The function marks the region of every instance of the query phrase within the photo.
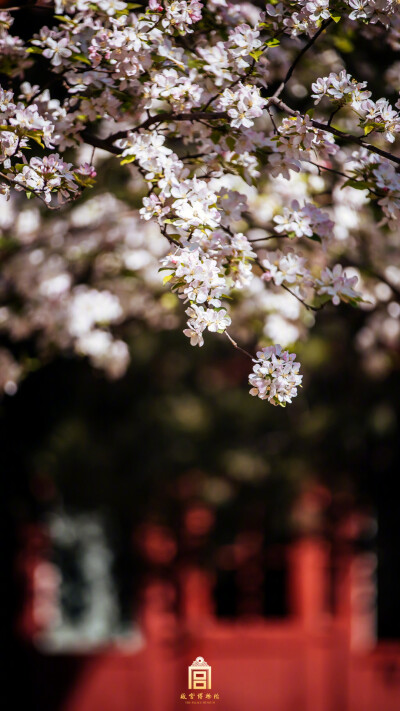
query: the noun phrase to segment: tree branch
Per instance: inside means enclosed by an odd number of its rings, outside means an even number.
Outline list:
[[[306,302],[287,286],[283,282],[280,286],[289,293],[301,303],[307,310],[316,312],[322,309],[323,305],[319,306],[315,306]],[[263,266],[259,259],[256,259],[255,262],[264,274],[267,270]]]
[[[115,155],[121,155],[121,150],[115,146],[113,146],[109,138],[105,139],[99,137],[94,135],[88,131],[83,131],[81,135],[82,135],[84,142],[96,148],[99,148]]]
[[[369,151],[385,158],[399,165],[400,165],[400,157],[394,155],[376,146],[365,142],[361,137],[346,133],[327,124],[311,119],[311,123],[314,127],[329,133],[342,140],[355,143],[365,148]],[[279,107],[283,111],[292,116],[302,116],[302,114],[290,107],[277,97],[274,96],[269,98],[269,102]]]
[[[6,181],[9,185],[14,187],[15,189],[18,188],[22,191],[26,192],[28,194],[33,194],[43,202],[49,210],[59,210],[63,205],[59,205],[55,206],[45,201],[43,194],[40,192],[31,188],[29,188],[22,184],[15,181],[2,172],[0,172],[0,178]],[[76,199],[77,195],[74,199]]]
[[[307,310],[317,312],[315,311],[320,311],[323,307],[323,305],[317,306],[311,305],[306,302],[287,286],[283,283],[282,282],[281,287],[298,300]]]
[[[273,96],[276,98],[280,96],[286,85],[289,81],[297,65],[306,52],[310,49],[318,38],[327,27],[333,22],[332,17],[323,22],[318,30],[310,39],[304,46],[295,59],[291,65],[284,79],[278,88],[275,92]]]
[[[224,332],[227,337],[233,346],[248,357],[254,362],[254,357],[247,351],[239,346],[235,340],[231,337],[229,333],[225,330]]]
[[[113,134],[104,139],[99,138],[88,131],[81,132],[83,139],[90,145],[103,149],[116,155],[120,155],[120,149],[113,145],[115,141],[121,138],[125,138],[129,132],[134,133],[142,129],[146,129],[157,123],[180,121],[200,121],[205,118],[209,120],[228,119],[228,112],[193,111],[189,113],[180,113],[166,112],[150,117],[136,127]],[[365,142],[361,137],[346,133],[327,124],[311,119],[311,123],[314,127],[329,133],[342,140],[355,143],[373,153],[385,158],[390,161],[400,165],[400,157],[394,155],[374,145]],[[268,97],[266,107],[268,111],[269,105],[275,105],[283,111],[291,116],[302,116],[301,113],[293,109],[286,104],[278,97],[274,96]],[[265,91],[264,87],[261,88]]]
[[[125,138],[128,132],[134,133],[142,129],[146,129],[157,123],[180,121],[194,121],[204,119],[214,120],[217,119],[224,119],[228,118],[228,114],[226,111],[216,112],[202,111],[198,111],[178,113],[168,112],[163,112],[154,116],[151,116],[134,128],[128,130],[118,132],[108,137],[107,140],[113,142],[121,138]]]

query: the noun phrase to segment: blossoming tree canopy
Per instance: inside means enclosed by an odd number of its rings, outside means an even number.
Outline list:
[[[346,303],[376,312],[384,307],[392,339],[399,338],[400,257],[397,223],[400,213],[400,157],[395,145],[400,131],[400,58],[400,6],[397,0],[273,0],[269,3],[232,3],[227,0],[150,0],[148,6],[115,0],[42,0],[26,9],[15,6],[0,13],[0,91],[1,293],[0,325],[6,346],[0,350],[0,384],[10,395],[29,366],[12,354],[12,345],[33,336],[40,356],[47,357],[56,349],[72,349],[115,377],[123,374],[129,359],[127,344],[116,335],[122,323],[139,317],[170,328],[177,323],[169,301],[160,296],[162,285],[184,304],[187,322],[183,332],[193,346],[203,346],[206,331],[222,333],[252,361],[251,394],[283,406],[292,401],[302,380],[294,353],[284,349],[304,337],[318,310],[328,303]],[[101,177],[110,158],[124,175],[130,170],[131,192],[117,197],[102,187]],[[369,88],[364,76],[353,76],[346,63],[367,42],[377,53],[377,66],[368,65]],[[385,88],[388,98],[376,95],[376,86]],[[134,194],[142,196],[141,205],[134,205]],[[241,347],[252,342],[251,352]]]

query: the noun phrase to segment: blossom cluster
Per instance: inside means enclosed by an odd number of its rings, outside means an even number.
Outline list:
[[[222,109],[226,110],[230,119],[230,125],[235,128],[243,127],[248,128],[254,125],[254,119],[262,115],[266,100],[261,97],[259,88],[249,85],[244,85],[240,82],[235,89],[226,88],[221,95],[218,101],[218,105]]]
[[[28,162],[23,150],[31,148],[30,141],[34,141],[41,146],[51,148],[54,130],[54,125],[39,113],[37,104],[25,104],[21,102],[14,103],[14,95],[10,90],[6,91],[0,85],[0,163],[4,169],[8,171],[5,175],[7,181],[6,188],[13,184],[16,189],[35,193],[47,203],[51,203],[52,193],[56,193],[59,202],[69,199],[79,191],[81,186],[91,186],[96,173],[93,167],[86,164],[74,169],[71,163],[67,163],[56,153],[51,153],[42,157],[34,156]],[[23,163],[16,163],[17,159]]]
[[[374,131],[383,133],[386,140],[393,144],[395,138],[395,134],[400,132],[400,114],[395,111],[387,99],[381,98],[375,102],[371,98],[371,92],[365,89],[368,83],[364,82],[359,83],[344,70],[338,74],[332,73],[326,77],[320,78],[312,84],[313,96],[317,105],[324,95],[339,106],[348,104],[355,112],[359,118],[359,123],[368,134]],[[400,101],[395,105],[400,107]]]
[[[354,288],[358,281],[357,275],[349,276],[339,263],[332,268],[326,267],[321,270],[319,277],[314,278],[309,270],[306,258],[290,249],[284,253],[279,250],[275,252],[268,252],[266,258],[261,262],[264,271],[263,280],[272,281],[276,286],[285,285],[295,289],[296,294],[304,293],[307,287],[312,287],[316,295],[329,297],[334,305],[338,305],[341,301],[354,304],[362,299],[362,295]]]
[[[78,353],[88,356],[94,366],[106,369],[116,377],[125,371],[129,360],[129,352],[125,342],[113,338],[110,332],[97,326],[106,326],[117,321],[122,316],[123,310],[116,296],[107,291],[100,291],[77,286],[73,292],[68,309],[68,324],[71,335],[76,338],[75,347]]]
[[[157,290],[159,258],[166,252],[156,225],[140,223],[138,215],[130,215],[125,205],[106,192],[83,203],[73,203],[67,219],[61,220],[55,210],[43,222],[38,207],[21,207],[20,197],[1,202],[0,223],[2,274],[1,282],[0,331],[3,343],[37,338],[38,357],[46,361],[55,348],[87,357],[93,366],[103,371],[111,378],[120,377],[126,370],[130,359],[128,346],[121,330],[123,322],[143,323],[152,328],[170,328],[177,325],[177,318],[161,304],[162,286]],[[18,383],[34,365],[29,359],[15,360],[11,352],[3,347],[0,356],[1,388],[12,395],[16,390]],[[84,272],[90,272],[90,278],[82,284]],[[12,286],[10,293],[6,285]]]
[[[292,250],[283,253],[279,250],[275,252],[268,252],[268,256],[263,260],[262,264],[264,271],[263,278],[267,281],[272,280],[275,285],[280,286],[281,284],[298,285],[307,285],[310,281],[311,277],[309,271],[306,266],[306,259]]]
[[[216,260],[205,256],[197,249],[179,249],[178,252],[165,258],[162,262],[163,268],[172,271],[165,279],[170,282],[172,287],[185,302],[189,301],[192,305],[185,311],[189,317],[188,328],[183,331],[190,339],[191,345],[203,346],[204,340],[202,334],[206,328],[211,331],[223,332],[231,321],[221,302],[226,286],[225,280],[220,274]]]
[[[333,3],[328,0],[300,0],[300,2],[289,1],[291,2],[268,3],[266,7],[266,15],[273,20],[274,31],[284,31],[295,37],[305,33],[312,34],[318,28],[319,22],[328,20],[332,15],[339,18],[341,17],[334,12],[347,12],[349,19],[365,21],[372,23],[382,23],[385,27],[389,27],[391,20],[397,12],[397,0],[345,0],[341,3]]]
[[[358,276],[347,276],[346,272],[339,263],[331,269],[327,267],[322,270],[320,277],[316,281],[317,293],[321,295],[328,295],[334,305],[338,305],[342,301],[346,303],[361,300],[361,296],[354,288],[358,280]]]
[[[22,39],[15,35],[10,33],[11,28],[14,23],[14,19],[10,13],[6,11],[0,11],[0,73],[10,76],[12,78],[22,76],[24,71],[30,68],[32,64],[32,60],[26,52],[26,48]]]
[[[348,182],[351,185],[356,185],[357,181],[361,181],[362,187],[371,192],[377,200],[377,203],[385,216],[383,221],[395,227],[400,217],[400,176],[393,164],[377,155],[369,155],[364,148],[352,153],[348,160],[351,176]]]
[[[279,344],[274,346],[264,348],[257,353],[257,358],[253,367],[253,371],[249,377],[249,382],[251,386],[250,394],[258,397],[263,400],[267,399],[271,404],[283,406],[292,402],[292,398],[297,396],[297,388],[301,385],[302,377],[299,373],[300,363],[295,361],[296,354],[283,351]]]
[[[284,118],[279,127],[277,133],[267,140],[267,145],[271,152],[268,158],[269,165],[274,176],[290,177],[290,171],[300,172],[303,161],[315,162],[315,158],[322,162],[328,162],[339,150],[334,138],[330,133],[315,127],[308,114],[304,116],[297,115]]]
[[[281,215],[277,215],[273,218],[276,225],[274,229],[278,233],[286,233],[289,237],[294,236],[298,238],[305,236],[311,238],[315,234],[320,238],[328,238],[331,234],[333,230],[334,224],[329,215],[310,203],[306,203],[304,206],[300,207],[299,202],[295,199],[289,207],[284,207]]]
[[[176,317],[161,308],[162,277],[170,290],[164,304],[184,302],[187,322],[183,330],[192,345],[203,345],[206,331],[222,333],[231,327],[251,343],[255,334],[265,343],[289,344],[306,335],[310,313],[328,303],[364,304],[361,246],[387,236],[388,251],[373,246],[379,267],[366,269],[366,282],[385,276],[387,266],[396,267],[394,228],[400,216],[399,158],[385,149],[400,133],[400,101],[396,95],[374,101],[365,81],[354,80],[335,47],[346,35],[381,41],[400,50],[400,19],[396,0],[284,0],[267,4],[263,12],[256,3],[232,4],[224,0],[150,0],[145,8],[119,0],[57,0],[45,14],[46,24],[35,21],[36,33],[25,42],[14,34],[12,12],[0,12],[0,71],[10,80],[0,88],[0,194],[11,198],[9,209],[18,212],[22,193],[60,210],[42,223],[38,213],[22,210],[21,226],[0,219],[4,281],[0,282],[0,328],[12,342],[36,333],[40,354],[51,352],[50,344],[87,356],[93,365],[114,376],[125,371],[129,357],[127,345],[119,331],[132,319],[176,325]],[[275,404],[290,402],[302,380],[293,357],[276,345],[261,350],[251,378],[254,394]],[[124,198],[111,204],[109,216],[101,202],[84,198],[97,181],[100,196],[108,180]],[[0,382],[13,383],[24,369],[4,352],[0,360],[11,375]],[[306,51],[319,58],[318,77],[312,64],[301,59]],[[303,98],[308,110],[301,111],[289,104],[294,97]],[[348,133],[354,115],[365,135]],[[356,266],[351,271],[342,269],[341,259]],[[391,65],[384,76],[393,77],[396,73]],[[34,227],[23,226],[30,213]],[[131,217],[123,217],[125,204]]]

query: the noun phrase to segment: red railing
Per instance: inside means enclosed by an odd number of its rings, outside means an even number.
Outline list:
[[[178,572],[178,592],[180,604],[176,604],[176,589],[167,579],[155,575],[149,577],[143,589],[139,617],[141,640],[125,641],[123,647],[114,646],[90,654],[74,655],[78,670],[62,702],[56,707],[62,711],[177,711],[185,708],[190,699],[187,684],[187,668],[199,654],[212,666],[212,706],[220,711],[400,711],[400,644],[377,644],[375,640],[375,613],[374,556],[370,554],[354,555],[346,551],[336,559],[332,608],[331,559],[329,545],[317,537],[307,537],[289,546],[287,550],[289,616],[279,621],[269,621],[255,615],[228,622],[219,621],[215,615],[211,576],[195,565],[183,567]],[[51,667],[66,664],[66,657],[37,656],[38,696],[51,682]],[[29,613],[25,611],[25,624],[29,625]],[[31,554],[30,567],[35,564]]]

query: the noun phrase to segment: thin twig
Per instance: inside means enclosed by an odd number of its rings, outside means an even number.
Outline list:
[[[271,121],[273,128],[275,134],[278,134],[278,129],[272,112],[270,106],[267,106],[267,111]]]
[[[243,75],[240,75],[225,88],[231,89],[235,86],[242,80],[247,77],[251,75],[254,69],[256,61],[253,57],[248,69]],[[222,92],[222,90],[211,97],[207,102],[202,108],[202,111],[206,111],[211,104],[215,101]]]
[[[333,22],[332,18],[329,18],[322,23],[320,28],[317,31],[304,46],[295,59],[291,65],[284,79],[276,91],[275,90],[274,97],[276,98],[280,96],[286,85],[289,81],[297,65],[306,52],[310,49],[315,42],[325,29]]]
[[[194,112],[188,113],[180,113],[176,114],[168,112],[154,116],[132,129],[131,132],[135,132],[142,128],[147,128],[153,125],[161,122],[186,121],[198,121],[202,124],[205,117],[209,120],[225,119],[229,118],[227,112]],[[370,152],[374,153],[383,157],[390,161],[400,165],[400,157],[394,155],[376,146],[365,142],[362,137],[346,133],[327,124],[311,119],[312,126],[333,135],[342,140],[355,143],[365,148]],[[121,150],[112,144],[120,138],[124,138],[130,131],[122,131],[102,139],[93,135],[86,130],[82,134],[83,139],[91,145],[115,154],[119,155]],[[286,104],[278,97],[274,96],[268,98],[267,103],[267,109],[272,104],[277,106],[283,111],[292,116],[301,116],[301,113],[293,109]],[[209,128],[213,128],[207,124]]]
[[[308,159],[301,159],[303,160],[311,165],[312,165],[318,168],[319,172],[322,170],[326,171],[344,178],[346,178],[346,180],[351,179],[354,177],[350,175],[342,172],[336,169],[320,164],[319,164]]]
[[[315,306],[306,302],[293,291],[283,283],[280,286],[298,300],[307,310],[312,311],[318,311],[322,309],[323,305],[319,306]],[[260,259],[256,259],[255,262],[264,273],[268,272],[267,271],[259,260]]]
[[[161,228],[161,232],[166,239],[171,243],[180,248],[182,245],[175,239],[167,233],[167,227],[165,224],[165,226]]]
[[[273,234],[262,238],[254,239],[248,239],[249,242],[253,244],[259,242],[270,241],[268,240],[283,238],[288,238],[290,237],[286,234]]]
[[[327,125],[330,126],[335,115],[339,112],[342,107],[343,106],[339,106],[335,108],[331,113],[328,120]]]
[[[386,158],[391,161],[400,165],[400,157],[396,156],[373,145],[365,142],[362,137],[347,133],[328,125],[315,120],[316,119],[311,119],[311,123],[314,127],[331,134],[343,140],[356,143],[371,152]],[[302,117],[301,113],[291,108],[280,99],[274,96],[269,98],[269,102],[274,104],[282,110],[292,116],[297,116]]]
[[[238,350],[248,357],[254,362],[254,357],[247,351],[239,346],[235,340],[231,337],[229,333],[225,330],[224,332],[227,337],[233,346]]]
[[[16,181],[8,177],[5,173],[0,172],[0,177],[5,180],[6,180],[9,185],[20,189],[24,191],[28,194],[33,194],[41,200],[45,204],[48,209],[53,210],[59,210],[63,205],[52,205],[45,201],[44,196],[40,192],[26,186],[20,183],[16,183]],[[74,198],[78,197],[78,194]]]
[[[297,299],[307,310],[316,312],[322,309],[324,305],[316,306],[310,304],[306,302],[287,286],[283,283],[280,286],[289,293]]]
[[[107,140],[113,143],[117,140],[126,137],[127,133],[134,133],[140,130],[149,128],[154,124],[159,123],[181,121],[195,121],[203,119],[213,120],[220,119],[224,119],[228,118],[228,113],[225,111],[216,112],[202,111],[195,111],[191,112],[182,112],[178,113],[168,112],[163,112],[154,116],[151,116],[140,124],[126,131],[120,131],[108,137]]]

